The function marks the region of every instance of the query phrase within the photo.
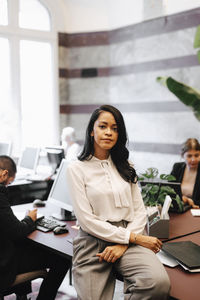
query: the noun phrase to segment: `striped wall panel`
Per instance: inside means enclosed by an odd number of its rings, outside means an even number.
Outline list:
[[[111,31],[74,34],[59,33],[59,56],[60,104],[60,128],[69,125],[75,127],[78,140],[83,143],[85,129],[90,113],[101,104],[109,103],[119,108],[124,114],[130,141],[129,148],[141,160],[140,168],[145,169],[148,163],[167,171],[176,159],[180,159],[179,151],[181,143],[188,137],[200,138],[200,124],[195,118],[191,110],[183,104],[165,88],[160,86],[156,81],[156,76],[171,76],[199,90],[200,67],[196,55],[196,51],[193,47],[193,41],[196,28],[200,23],[200,8],[185,12],[147,21]],[[141,164],[144,159],[144,165]]]

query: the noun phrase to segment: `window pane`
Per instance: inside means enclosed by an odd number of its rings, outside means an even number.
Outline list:
[[[48,10],[37,0],[20,0],[19,22],[19,26],[22,28],[39,30],[50,31],[50,18]]]
[[[0,0],[0,25],[8,25],[8,13],[7,0]]]
[[[52,60],[52,49],[50,43],[22,40],[20,43],[20,56],[21,78],[21,92],[22,114],[22,120],[23,142],[25,144],[42,146],[53,143],[55,113],[53,110],[54,105],[53,100],[53,83]]]
[[[0,83],[1,81],[0,88],[0,105],[1,109],[0,110],[0,140],[9,141],[13,141],[13,137],[16,133],[15,131],[17,126],[15,113],[11,100],[11,92],[10,69],[10,50],[9,43],[8,39],[4,38],[0,38],[0,47],[1,51],[0,60]]]

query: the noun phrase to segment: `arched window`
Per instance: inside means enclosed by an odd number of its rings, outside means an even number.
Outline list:
[[[36,30],[39,30],[50,31],[51,27],[50,17],[48,12],[46,8],[37,0],[20,0],[19,19],[19,27],[24,28]]]
[[[44,146],[46,145],[58,143],[58,120],[59,112],[58,107],[57,84],[57,34],[53,29],[50,11],[43,3],[43,1],[35,0],[0,0],[0,66],[0,100],[1,104],[0,117],[0,141],[11,141],[13,145],[14,154],[18,153],[23,145],[29,145]]]

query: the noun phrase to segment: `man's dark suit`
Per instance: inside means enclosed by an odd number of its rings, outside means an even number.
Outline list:
[[[196,205],[200,205],[200,163],[199,163],[197,171],[196,181],[195,182],[192,198],[194,202]],[[181,163],[175,163],[172,170],[171,174],[175,176],[176,177],[176,181],[182,183],[183,178],[186,165],[184,162],[179,162]]]
[[[65,276],[71,264],[68,260],[63,257],[38,246],[24,238],[35,229],[35,224],[29,216],[27,216],[21,221],[18,220],[13,213],[8,200],[7,188],[0,183],[0,291],[10,286],[14,280],[17,274],[19,274],[31,271],[47,268],[49,269],[47,277],[42,282],[37,300],[52,300],[56,298],[57,291]]]
[[[8,287],[14,280],[16,276],[17,268],[17,262],[15,258],[17,244],[20,240],[24,238],[35,229],[35,224],[29,216],[26,216],[21,222],[16,218],[11,209],[8,200],[7,188],[0,183],[0,241],[1,239],[0,246],[0,290],[4,287]]]

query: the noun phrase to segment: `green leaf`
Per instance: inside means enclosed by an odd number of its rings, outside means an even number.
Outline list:
[[[180,213],[181,211],[182,213],[184,205],[182,201],[179,196],[180,195],[176,195],[175,199],[178,205]]]
[[[194,48],[200,48],[200,25],[197,26],[199,27],[197,27],[195,36],[194,41],[194,45],[193,43]]]
[[[165,86],[167,86],[166,81],[168,77],[167,76],[165,77],[158,77],[157,76],[156,81]]]
[[[148,168],[145,173],[141,174],[142,176],[148,179],[152,179],[155,178],[158,174],[158,169],[156,168]]]
[[[200,92],[188,86],[183,83],[177,81],[171,77],[159,77],[159,80],[157,77],[157,81],[167,86],[170,91],[183,103],[187,106],[189,106],[193,111],[195,116],[199,121],[200,119]]]
[[[198,61],[200,64],[200,50],[198,50],[197,55]]]
[[[167,195],[166,191],[165,193],[160,193],[158,197],[158,204],[159,202],[162,206],[164,203],[165,199]]]
[[[176,193],[174,189],[167,185],[162,185],[162,180],[171,180],[175,180],[175,177],[169,174],[161,174],[160,176],[161,182],[156,184],[150,182],[144,185],[142,184],[141,188],[141,192],[144,203],[147,206],[155,206],[159,204],[163,205],[164,202],[167,195],[168,195],[175,201],[176,201],[180,212],[183,211],[183,203],[179,196]],[[142,174],[148,177],[149,175],[149,178],[154,178],[151,176],[157,176],[158,174],[158,169],[156,168],[148,168],[144,174]],[[170,205],[173,207],[173,204]]]
[[[163,186],[165,185],[161,186],[160,191],[160,193],[167,193],[169,195],[176,195],[176,193],[174,189],[169,186]]]
[[[176,179],[176,177],[170,174],[161,174],[160,177],[160,179],[170,181],[175,181]]]

